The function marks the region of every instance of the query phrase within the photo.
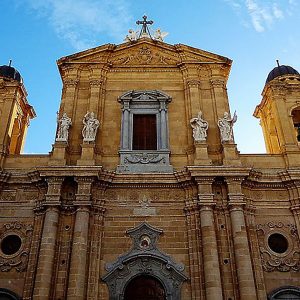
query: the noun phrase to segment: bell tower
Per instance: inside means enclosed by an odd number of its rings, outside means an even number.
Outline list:
[[[277,60],[278,65],[268,75],[265,86],[262,93],[263,97],[261,103],[255,108],[254,116],[260,119],[260,121],[263,131],[266,146],[268,154],[284,154],[287,166],[295,166],[300,164],[299,156],[300,154],[300,73],[290,66],[280,65]]]
[[[29,125],[30,120],[36,116],[33,107],[28,104],[26,90],[23,84],[21,76],[19,72],[9,64],[8,66],[6,65],[0,66],[0,116],[1,120],[0,135],[0,167],[2,167],[6,155],[11,154],[20,154],[23,149],[25,141],[27,129]]]

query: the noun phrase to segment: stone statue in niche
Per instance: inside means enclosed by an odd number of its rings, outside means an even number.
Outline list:
[[[193,129],[193,135],[194,141],[206,141],[207,136],[208,122],[203,119],[202,117],[202,113],[203,112],[199,111],[198,116],[193,118],[190,120],[190,124]]]
[[[56,141],[67,142],[68,140],[69,129],[72,124],[71,118],[68,117],[66,113],[63,113],[63,116],[59,119],[57,120],[58,124],[58,129],[57,134]]]
[[[220,130],[222,142],[233,141],[233,126],[236,121],[237,121],[237,116],[235,111],[234,114],[232,118],[231,119],[228,112],[224,112],[224,117],[219,119],[218,122],[218,126]]]
[[[100,122],[96,119],[94,113],[92,112],[87,112],[83,119],[83,122],[84,126],[82,131],[83,141],[86,142],[95,141],[95,139]]]

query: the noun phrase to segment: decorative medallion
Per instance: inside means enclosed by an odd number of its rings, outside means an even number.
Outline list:
[[[23,272],[26,270],[28,259],[31,239],[33,228],[32,224],[24,224],[17,222],[13,222],[4,224],[0,232],[0,270],[3,272],[7,272],[14,268],[18,272]]]
[[[285,272],[290,271],[300,272],[300,256],[299,241],[296,226],[293,224],[285,224],[281,222],[276,223],[274,222],[269,222],[264,224],[257,224],[257,232],[261,257],[262,264],[264,271],[268,272],[277,271]]]

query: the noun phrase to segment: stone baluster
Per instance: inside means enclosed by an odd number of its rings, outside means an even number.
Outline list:
[[[90,215],[91,195],[91,186],[94,178],[86,177],[77,177],[76,180],[78,183],[78,192],[76,195],[76,200],[73,205],[77,206],[75,221],[72,248],[69,277],[68,291],[67,292],[68,299],[86,299],[86,291],[87,260],[88,241],[89,222]]]
[[[54,262],[56,247],[56,242],[58,226],[59,216],[59,210],[61,187],[64,177],[51,177],[47,179],[48,185],[48,190],[46,196],[45,206],[47,206],[44,219],[43,229],[40,246],[39,257],[35,281],[34,291],[33,295],[35,299],[51,299],[51,283],[52,279]]]
[[[244,300],[252,300],[257,299],[256,289],[255,285],[254,276],[251,259],[248,236],[246,226],[244,210],[245,203],[244,199],[244,195],[242,193],[241,184],[242,178],[227,178],[226,181],[228,185],[229,208],[231,223],[232,230],[234,251],[238,282],[239,286],[239,290],[240,298]]]
[[[215,204],[213,197],[212,187],[213,179],[211,178],[201,178],[198,182],[198,192],[200,211],[200,222],[202,241],[203,260],[204,268],[205,287],[206,299],[209,300],[223,299],[222,294],[222,287],[217,243],[214,220],[213,208]]]

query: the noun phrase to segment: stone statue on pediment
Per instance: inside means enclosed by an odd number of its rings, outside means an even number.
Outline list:
[[[194,141],[198,142],[199,141],[206,141],[208,125],[208,122],[203,119],[202,117],[202,113],[203,112],[199,111],[198,116],[193,118],[190,120],[190,124],[193,130],[193,135]]]
[[[129,29],[128,33],[125,38],[124,41],[127,42],[132,41],[136,41],[138,37],[138,32],[134,31],[133,29]]]
[[[98,128],[100,124],[100,122],[95,118],[95,114],[92,112],[86,112],[88,113],[84,116],[83,121],[84,126],[82,131],[83,141],[86,142],[95,141],[96,136]]]
[[[234,141],[233,140],[233,126],[236,121],[237,121],[237,117],[236,112],[234,114],[232,118],[231,119],[228,112],[224,112],[224,117],[219,119],[218,122],[218,126],[220,130],[221,138],[222,142]]]
[[[161,43],[168,34],[167,32],[162,32],[159,28],[154,32],[153,39],[159,41],[161,41]]]
[[[59,142],[66,142],[68,141],[68,137],[69,129],[72,124],[71,118],[68,117],[66,113],[63,113],[63,116],[59,119],[58,120],[58,127],[56,141]]]

